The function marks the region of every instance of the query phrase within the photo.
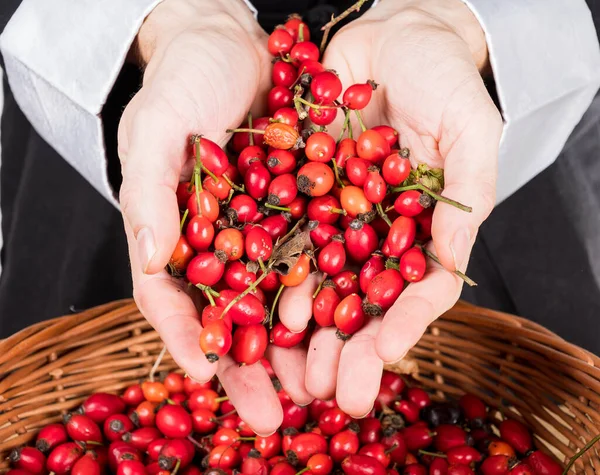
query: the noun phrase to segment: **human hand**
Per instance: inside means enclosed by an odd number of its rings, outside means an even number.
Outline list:
[[[339,406],[350,415],[360,417],[369,412],[378,393],[383,363],[398,361],[418,342],[428,325],[455,303],[460,295],[462,281],[449,270],[465,270],[477,230],[494,207],[497,154],[502,127],[500,115],[487,92],[481,77],[487,62],[487,48],[483,31],[474,16],[460,0],[385,0],[340,31],[325,51],[324,66],[336,71],[345,87],[371,79],[380,84],[369,105],[362,112],[366,125],[389,124],[399,131],[401,146],[411,149],[411,161],[445,168],[445,186],[442,195],[473,207],[471,214],[441,202],[435,208],[432,231],[433,245],[430,250],[436,253],[444,267],[432,263],[421,282],[411,283],[382,319],[373,319],[345,344],[335,337],[335,328],[324,328],[314,332],[308,352],[305,386],[309,393],[320,399],[336,398]],[[281,321],[292,331],[301,331],[311,316],[312,293],[317,286],[318,276],[312,276],[302,286],[286,290],[279,308]]]
[[[193,165],[188,142],[190,135],[200,133],[223,146],[227,139],[226,130],[241,123],[256,97],[265,97],[270,78],[270,58],[266,49],[266,37],[243,2],[227,0],[165,0],[148,16],[138,35],[136,57],[145,69],[143,86],[126,108],[119,129],[119,153],[122,164],[123,181],[120,198],[129,245],[135,299],[139,309],[158,332],[178,365],[196,380],[206,381],[216,373],[239,414],[257,433],[268,434],[280,425],[282,414],[278,399],[268,376],[261,364],[238,367],[229,356],[214,364],[208,362],[198,345],[201,326],[198,312],[182,281],[170,277],[165,270],[179,237],[179,214],[175,191],[180,179],[189,179]],[[253,106],[260,111],[260,103]]]

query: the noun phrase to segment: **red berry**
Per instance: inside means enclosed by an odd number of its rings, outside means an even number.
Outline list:
[[[198,136],[193,145],[193,156],[200,159],[202,163],[202,165],[215,175],[219,177],[223,175],[229,166],[229,161],[227,155],[219,145],[212,141],[203,137]]]
[[[334,156],[337,166],[341,168],[346,168],[347,160],[351,158],[356,156],[356,140],[349,138],[345,138],[340,141],[337,146],[336,152]]]
[[[234,324],[244,326],[251,325],[255,325],[263,322],[266,314],[263,303],[253,293],[247,294],[232,306],[228,312]],[[222,297],[225,291],[220,291]],[[221,301],[217,304],[220,305]]]
[[[297,182],[298,190],[307,195],[313,197],[319,197],[327,194],[332,189],[334,182],[334,175],[332,169],[324,163],[316,162],[309,162],[302,166],[298,172]]]
[[[40,429],[37,435],[35,447],[43,453],[46,453],[53,449],[57,446],[68,441],[68,434],[63,424],[50,424]]]
[[[235,222],[241,223],[254,222],[262,218],[262,215],[258,211],[258,207],[256,201],[248,195],[235,195],[230,202],[229,206],[230,206],[226,214],[230,218]]]
[[[307,24],[303,22],[300,18],[296,16],[292,16],[284,25],[285,28],[292,37],[294,42],[299,41],[310,41],[310,31]]]
[[[245,246],[246,254],[250,260],[257,261],[260,259],[265,262],[270,258],[273,250],[273,240],[267,231],[260,227],[253,227],[246,237]]]
[[[335,289],[337,293],[342,299],[352,294],[359,292],[359,283],[358,276],[354,272],[350,271],[344,271],[331,278],[335,285]]]
[[[239,292],[246,290],[249,286],[257,280],[256,274],[247,270],[246,265],[245,265],[239,261],[234,261],[227,264],[224,273],[224,280],[228,287]]]
[[[177,199],[178,205],[180,209],[185,209],[185,208],[190,196],[194,193],[195,189],[194,185],[193,185],[188,182],[180,182],[177,187],[176,192]]]
[[[526,459],[527,464],[533,469],[533,473],[537,475],[561,475],[563,472],[563,467],[551,457],[540,450],[536,450],[529,455]]]
[[[336,434],[330,439],[329,448],[329,454],[336,463],[339,463],[346,457],[357,453],[360,445],[358,435],[352,430],[348,429]]]
[[[245,147],[241,152],[237,160],[237,168],[241,176],[244,178],[250,165],[253,161],[258,161],[265,162],[267,159],[267,155],[263,149],[263,148],[257,145]]]
[[[391,458],[384,445],[380,443],[376,442],[377,443],[370,443],[362,446],[358,453],[361,455],[366,455],[373,458],[377,460],[386,468],[388,467],[391,461]]]
[[[400,273],[394,269],[386,269],[373,278],[367,287],[366,297],[368,302],[365,308],[369,315],[378,316],[390,308],[395,302],[404,288],[404,282]]]
[[[398,141],[398,132],[393,128],[387,125],[380,125],[371,128],[381,134],[385,138],[388,143],[390,147],[395,147],[394,146]]]
[[[316,454],[311,456],[306,465],[310,472],[314,475],[328,475],[332,472],[333,468],[333,460],[329,455],[325,454]]]
[[[425,209],[420,203],[420,201],[422,194],[420,191],[414,190],[409,190],[401,193],[396,199],[394,203],[394,208],[396,212],[402,216],[413,217],[421,213]]]
[[[337,116],[338,109],[335,107],[321,107],[319,108],[311,107],[308,114],[310,121],[319,126],[325,126],[329,125],[334,122],[334,121]]]
[[[197,251],[207,251],[213,241],[214,235],[214,226],[208,219],[203,216],[196,215],[191,218],[186,228],[186,238],[190,245]]]
[[[531,435],[528,429],[520,422],[515,420],[508,419],[503,421],[499,425],[500,435],[502,439],[511,445],[515,450],[521,454],[525,454],[531,450],[532,450],[533,444]]]
[[[184,438],[191,434],[192,430],[192,419],[189,413],[180,405],[165,404],[157,413],[156,418],[156,426],[166,437],[173,438]]]
[[[308,417],[308,408],[305,406],[300,406],[290,402],[283,405],[283,420],[281,426],[282,430],[293,428],[299,430],[306,424]]]
[[[207,388],[199,388],[191,393],[188,402],[188,407],[192,412],[198,409],[206,409],[215,412],[219,409],[220,404],[219,400],[219,395],[214,390]]]
[[[416,222],[411,218],[400,216],[393,221],[391,228],[385,242],[388,246],[387,253],[385,247],[381,249],[387,257],[399,257],[414,244],[416,232]]]
[[[281,175],[291,173],[295,169],[296,165],[296,158],[290,151],[286,150],[281,150],[275,149],[269,153],[266,163],[269,170],[272,174],[277,175]]]
[[[326,70],[324,67],[319,61],[312,59],[306,59],[308,60],[303,60],[300,64],[298,68],[298,72],[299,76],[302,75],[307,75],[313,78],[318,74]]]
[[[201,323],[203,327],[207,326],[212,322],[222,320],[225,324],[230,331],[234,325],[233,324],[230,313],[223,315],[223,311],[226,309],[222,306],[214,306],[208,305],[203,308],[202,312]]]
[[[361,84],[355,84],[347,88],[343,96],[343,104],[350,109],[355,110],[361,110],[367,106],[371,99],[373,91],[378,85],[372,81],[368,81],[367,83]]]
[[[318,248],[322,248],[329,244],[332,240],[334,236],[339,234],[339,230],[331,224],[323,223],[319,223],[319,221],[309,221],[309,233],[310,239],[314,246]]]
[[[42,452],[36,448],[30,447],[15,448],[11,451],[8,457],[13,467],[19,469],[24,470],[28,473],[37,475],[38,474],[46,474],[46,458]]]
[[[192,285],[198,285],[211,286],[217,284],[223,275],[227,258],[226,254],[217,250],[216,252],[202,252],[192,259],[189,264],[186,273],[186,277]]]
[[[407,458],[407,446],[402,434],[399,432],[393,432],[393,433],[381,439],[381,442],[384,446],[389,452],[390,456],[392,462],[397,464],[402,465],[409,462]]]
[[[365,315],[362,306],[362,302],[360,296],[356,294],[351,294],[343,299],[338,305],[335,310],[334,317],[335,324],[339,331],[347,335],[351,335],[361,329],[365,321]]]
[[[282,174],[282,175],[275,177],[271,182],[268,189],[268,197],[267,202],[272,205],[285,207],[289,204],[297,197],[298,190],[296,182],[296,177],[292,174]]]
[[[383,257],[379,254],[375,254],[368,259],[361,269],[359,276],[359,280],[360,286],[361,291],[366,294],[368,287],[369,283],[379,274],[385,270],[385,261]]]
[[[231,328],[228,327],[224,320],[217,320],[208,324],[202,331],[199,338],[199,346],[204,353],[208,361],[215,362],[221,357],[226,355],[232,346],[232,337]]]
[[[318,422],[318,426],[324,436],[332,436],[344,430],[351,422],[351,418],[339,408],[336,407],[325,410],[319,417]]]
[[[376,168],[369,168],[363,188],[366,197],[370,202],[375,204],[380,203],[384,200],[387,191],[387,187],[385,182],[378,169]]]
[[[419,420],[420,416],[420,408],[410,401],[406,400],[399,400],[394,405],[394,409],[401,414],[407,422],[414,424]]]
[[[96,423],[89,417],[85,415],[75,414],[67,414],[64,418],[65,426],[70,437],[73,441],[80,442],[92,442],[103,443],[103,437],[102,432]]]
[[[233,338],[233,343],[231,353],[234,360],[238,363],[253,364],[259,361],[264,355],[267,346],[268,340],[267,332],[265,328],[262,324],[253,324],[255,325],[240,326],[234,331]]]
[[[434,458],[429,466],[429,475],[447,475],[449,465],[447,461],[443,458]]]
[[[220,231],[217,235],[214,241],[214,246],[216,251],[222,251],[226,254],[228,261],[234,261],[241,258],[244,253],[244,238],[242,233],[238,230],[234,228],[228,228]]]
[[[280,347],[287,348],[291,348],[301,343],[304,339],[307,333],[306,329],[300,332],[293,332],[286,328],[281,322],[277,322],[271,330],[270,335],[270,342],[274,345]]]
[[[405,280],[409,282],[415,282],[419,281],[423,278],[426,268],[426,260],[424,255],[420,248],[414,247],[408,250],[401,256],[399,265],[400,273]]]
[[[324,286],[319,292],[315,298],[313,304],[313,315],[316,323],[322,327],[332,326],[335,324],[334,319],[334,312],[341,300],[335,290],[331,287]]]
[[[124,414],[116,414],[111,416],[104,422],[103,429],[104,434],[106,438],[110,441],[120,440],[123,435],[128,432],[134,429],[134,424],[128,416]]]
[[[83,454],[83,450],[80,445],[74,442],[66,442],[54,448],[51,453],[50,453],[46,462],[46,468],[57,475],[61,475],[69,473],[76,462]]]
[[[429,428],[425,425],[412,425],[403,429],[402,434],[408,450],[412,452],[424,449],[430,446],[433,440],[432,434],[430,433]]]
[[[219,205],[217,199],[211,193],[206,190],[191,195],[188,201],[187,206],[189,212],[190,218],[199,214],[205,217],[211,222],[215,222],[219,215]],[[200,212],[198,212],[198,198],[200,202]]]
[[[382,162],[386,157],[390,155],[390,147],[388,143],[382,135],[373,129],[362,132],[357,141],[357,153],[359,157],[366,159],[374,163]]]
[[[474,463],[480,462],[482,458],[482,454],[472,447],[468,446],[459,446],[450,448],[446,453],[448,463],[452,465],[460,464],[461,465],[470,465]]]
[[[435,448],[440,451],[446,453],[452,448],[468,445],[469,439],[467,434],[461,427],[453,425],[443,424],[437,427],[434,442]]]
[[[326,439],[322,435],[313,433],[302,433],[294,437],[289,449],[293,454],[293,459],[297,460],[301,465],[305,465],[312,456],[316,454],[322,454],[326,453],[328,448]]]
[[[307,254],[303,253],[299,258],[295,265],[289,271],[287,275],[281,275],[280,280],[281,284],[287,287],[294,287],[299,285],[306,280],[310,271],[311,265],[311,258]]]
[[[172,470],[175,466],[179,465],[180,468],[185,468],[191,463],[195,453],[194,445],[188,439],[173,439],[166,442],[162,448],[158,460],[159,466],[167,470]]]
[[[290,58],[293,60],[294,64],[301,64],[302,62],[307,60],[318,61],[320,56],[319,49],[317,45],[309,41],[305,41],[296,43],[292,48],[290,54]],[[303,71],[301,67],[299,72]]]
[[[269,436],[256,436],[254,443],[254,448],[259,451],[263,458],[269,459],[277,455],[281,450],[281,446],[282,438],[279,432],[276,432]]]
[[[409,176],[411,169],[411,165],[409,159],[402,157],[399,153],[395,153],[388,156],[385,160],[382,167],[382,172],[385,182],[392,186],[397,186],[404,182]]]
[[[361,188],[354,186],[346,186],[341,193],[340,200],[342,208],[347,212],[348,216],[355,218],[368,213],[372,211],[372,204],[366,197],[363,190]]]
[[[116,475],[146,475],[146,470],[144,465],[142,462],[134,460],[124,460],[118,465]]]
[[[306,212],[307,208],[307,198],[303,196],[297,196],[288,206],[290,214],[293,220],[298,220],[303,217]]]
[[[362,263],[368,260],[372,253],[378,248],[379,240],[377,235],[373,227],[359,220],[353,220],[344,233],[345,242],[345,246],[349,256],[355,263]]]
[[[342,84],[338,76],[333,71],[325,71],[318,74],[312,79],[310,89],[315,101],[320,104],[327,103],[325,104],[330,104],[338,98],[342,91]]]
[[[277,28],[269,35],[267,47],[271,55],[276,56],[283,54],[289,53],[294,43],[294,39],[286,29],[281,28]]]
[[[120,397],[113,394],[105,393],[94,393],[85,400],[81,407],[83,413],[93,421],[97,423],[102,423],[111,415],[124,412],[125,410],[125,403]]]
[[[315,132],[306,139],[305,153],[308,159],[312,161],[327,163],[332,159],[335,152],[336,146],[335,140],[332,136],[325,132]]]
[[[307,213],[308,217],[311,221],[315,221],[321,224],[335,224],[341,215],[337,211],[341,210],[340,202],[332,195],[324,195],[311,199],[307,207]]]
[[[277,110],[284,107],[288,107],[293,105],[293,100],[294,96],[292,91],[288,87],[282,86],[275,86],[269,91],[267,99],[268,107],[269,114],[273,115]],[[291,147],[285,147],[290,149]]]
[[[299,119],[297,111],[292,107],[284,107],[277,110],[273,115],[273,120],[295,127],[297,126]]]
[[[162,437],[161,432],[155,427],[142,427],[133,431],[123,435],[122,440],[128,443],[132,447],[140,451],[147,451],[151,443],[155,440]]]
[[[349,181],[353,184],[362,188],[365,184],[369,173],[370,162],[362,158],[356,157],[351,157],[347,159],[345,166],[346,175]]]
[[[231,145],[234,151],[238,153],[242,152],[247,147],[250,145],[250,136],[252,136],[254,142],[258,148],[264,145],[263,135],[259,133],[238,132],[233,134]],[[265,130],[270,123],[271,117],[259,117],[261,118],[253,119],[252,128],[258,130]],[[241,125],[246,128],[250,125],[247,122]],[[243,176],[243,173],[240,169],[240,172]]]
[[[318,257],[318,266],[321,271],[322,272],[329,275],[335,275],[343,269],[346,262],[346,253],[341,234],[333,237],[332,241],[321,250]]]
[[[271,181],[271,175],[263,162],[259,161],[256,161],[251,163],[245,175],[244,180],[246,192],[255,200],[259,201],[267,197],[269,185]]]

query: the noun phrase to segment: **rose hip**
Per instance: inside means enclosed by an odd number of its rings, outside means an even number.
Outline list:
[[[362,132],[357,141],[357,152],[358,156],[367,160],[373,163],[378,163],[383,161],[386,157],[390,155],[390,146],[384,137],[373,129]]]
[[[410,176],[411,166],[409,159],[402,157],[399,153],[395,153],[388,156],[385,160],[382,167],[382,172],[384,179],[389,186],[397,186],[401,184]]]
[[[350,271],[343,271],[336,275],[331,279],[335,285],[335,289],[337,293],[342,299],[352,294],[359,292],[359,281],[358,277],[354,272]]]
[[[348,429],[333,435],[329,443],[329,454],[336,463],[339,463],[346,457],[357,453],[359,449],[360,444],[357,433],[352,430]]]
[[[81,407],[81,411],[95,423],[102,423],[111,415],[124,412],[125,410],[125,403],[119,396],[107,393],[95,393],[85,400]]]
[[[295,168],[297,163],[296,158],[290,151],[274,149],[269,154],[266,163],[269,172],[274,175],[282,175],[291,173]]]
[[[334,174],[331,168],[326,164],[319,162],[309,162],[302,166],[298,172],[297,179],[297,186],[299,191],[311,197],[317,197],[325,195],[332,189],[334,182]]]
[[[264,355],[268,342],[268,338],[266,328],[261,324],[252,324],[254,325],[241,326],[236,329],[233,334],[233,342],[231,352],[233,359],[238,363],[244,363],[250,365],[259,361]]]
[[[402,216],[401,216],[394,220],[394,221],[385,242],[388,246],[386,254],[385,246],[381,249],[387,257],[395,257],[399,258],[402,254],[412,246],[414,242],[416,233],[416,224],[414,219]]]
[[[305,152],[308,159],[312,161],[327,163],[332,159],[335,152],[336,146],[335,140],[332,136],[325,132],[315,132],[306,140]]]
[[[502,439],[511,445],[515,450],[521,454],[525,454],[531,450],[532,450],[533,444],[531,435],[528,429],[521,423],[515,420],[508,419],[503,421],[499,425],[500,435]]]
[[[368,303],[364,307],[367,314],[374,316],[379,316],[393,305],[403,290],[404,282],[400,273],[394,269],[387,269],[376,275],[367,286],[366,298]]]
[[[379,240],[375,231],[371,225],[367,224],[360,220],[354,219],[344,233],[345,245],[348,255],[352,261],[361,264],[368,260],[371,255],[378,247]]]
[[[190,261],[186,273],[186,277],[192,285],[196,285],[211,286],[217,284],[222,278],[225,268],[225,263],[227,260],[227,255],[220,250],[215,252],[201,252]]]
[[[414,190],[409,190],[401,193],[394,202],[394,208],[396,212],[402,216],[408,217],[412,217],[416,216],[422,212],[424,208],[421,204],[422,194],[420,191]]]
[[[377,131],[379,133],[385,138],[388,143],[390,147],[394,147],[398,141],[398,133],[395,129],[390,126],[386,125],[380,125],[371,128],[371,130]]]
[[[347,213],[352,218],[360,217],[361,215],[365,215],[371,212],[373,205],[366,197],[363,190],[361,188],[354,186],[347,186],[341,191],[340,202],[342,207]]]
[[[400,257],[399,268],[402,277],[408,282],[416,282],[422,279],[426,270],[426,260],[424,255],[420,248],[414,247],[408,250]]]
[[[342,91],[342,83],[336,74],[331,71],[323,71],[312,78],[310,89],[315,101],[320,104],[330,104],[338,98]]]
[[[322,272],[329,275],[336,275],[343,269],[346,262],[346,253],[343,241],[343,237],[341,235],[337,235],[332,238],[332,241],[321,250],[318,257],[318,266],[321,271]]]
[[[333,287],[324,285],[317,295],[313,302],[313,316],[317,324],[322,327],[333,326],[334,324],[334,312],[341,300]]]
[[[46,468],[57,475],[61,475],[69,473],[76,462],[83,454],[83,450],[81,446],[74,442],[66,442],[54,448],[48,457],[46,464]]]
[[[272,205],[284,207],[291,203],[296,198],[298,191],[296,181],[296,177],[290,173],[280,175],[274,178],[269,185],[267,203]]]
[[[343,472],[347,475],[386,475],[386,470],[379,460],[368,455],[358,454],[350,455],[342,461],[341,465]]]
[[[322,454],[326,453],[328,448],[327,441],[323,435],[311,433],[303,433],[298,435],[293,439],[289,451],[292,453],[287,457],[293,462],[297,461],[300,465],[305,465],[312,456],[316,454]]]
[[[362,301],[359,295],[355,294],[351,294],[343,299],[338,305],[335,310],[334,317],[334,322],[339,331],[346,335],[345,338],[361,329],[365,321],[365,314],[362,307]]]
[[[68,439],[68,434],[63,424],[50,424],[50,425],[43,427],[39,432],[36,439],[35,447],[43,453],[47,453],[59,445],[65,443]]]

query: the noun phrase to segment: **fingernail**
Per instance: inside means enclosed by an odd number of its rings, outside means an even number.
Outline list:
[[[450,245],[450,249],[453,256],[455,267],[458,270],[463,269],[463,265],[467,259],[471,243],[471,236],[470,231],[466,228],[461,228],[455,233]]]
[[[384,364],[391,365],[397,364],[398,363],[402,360],[404,359],[408,352],[408,350],[407,350],[403,352],[402,355],[393,361],[384,361]]]
[[[141,268],[145,274],[147,270],[153,257],[157,251],[155,242],[154,237],[152,232],[149,227],[145,227],[140,229],[136,237]]]

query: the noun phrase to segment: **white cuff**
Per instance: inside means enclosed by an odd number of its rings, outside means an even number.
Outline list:
[[[502,201],[555,161],[569,136],[591,103],[600,85],[600,48],[589,8],[583,0],[463,0],[477,17],[485,32],[499,99],[505,123],[500,149],[497,190],[498,202]]]
[[[117,203],[107,177],[103,131],[100,113],[119,73],[137,33],[145,18],[161,0],[76,0],[24,0],[0,37],[0,48],[4,57],[7,77],[17,102],[37,132],[102,194],[113,204]]]

